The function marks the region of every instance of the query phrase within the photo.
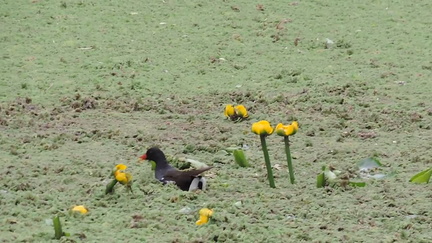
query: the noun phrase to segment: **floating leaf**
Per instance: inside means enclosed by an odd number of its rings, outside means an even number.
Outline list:
[[[321,188],[325,186],[325,179],[324,172],[320,173],[317,177],[317,188]]]
[[[386,177],[388,175],[382,174],[373,174],[375,175],[371,175],[368,177],[375,179],[382,179]]]
[[[187,158],[187,159],[184,160],[189,163],[194,167],[198,169],[201,168],[209,167],[206,164],[197,160]]]
[[[194,212],[193,209],[187,206],[179,210],[179,213],[184,214],[190,214]]]
[[[234,150],[233,153],[235,160],[235,161],[239,166],[244,167],[248,167],[250,166],[243,152],[243,150]]]
[[[329,169],[331,168],[326,167],[324,171],[324,175],[326,180],[330,181],[334,181],[337,177],[337,174],[340,174],[340,171],[335,170],[333,171]]]
[[[51,226],[55,225],[53,223],[53,219],[46,219],[44,220],[46,225]]]
[[[368,170],[373,168],[382,167],[382,165],[380,161],[378,159],[374,158],[367,158],[365,159],[364,159],[357,164],[360,170]]]
[[[365,187],[366,185],[366,183],[364,182],[354,182],[350,181],[349,184],[350,186],[357,187]]]
[[[240,201],[238,201],[233,204],[233,205],[238,208],[242,208],[242,202]]]
[[[413,183],[429,183],[432,173],[432,168],[427,169],[413,176],[409,181]]]
[[[233,153],[234,151],[239,149],[239,147],[227,147],[229,148],[225,148],[225,151],[229,153]]]

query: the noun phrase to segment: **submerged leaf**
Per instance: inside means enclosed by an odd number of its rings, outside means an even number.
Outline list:
[[[378,159],[374,158],[367,158],[365,159],[364,159],[357,164],[360,170],[366,170],[379,167],[382,167],[382,165],[380,161]]]
[[[409,181],[413,183],[429,183],[430,179],[432,175],[432,168],[430,168],[428,169],[423,171],[413,176]]]

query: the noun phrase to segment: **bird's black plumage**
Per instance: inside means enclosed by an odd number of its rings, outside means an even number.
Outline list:
[[[198,188],[202,189],[203,183],[205,181],[200,178],[200,174],[212,168],[213,167],[207,167],[199,169],[180,171],[170,165],[169,164],[164,153],[157,147],[153,147],[149,149],[143,156],[139,157],[144,160],[150,160],[156,162],[155,174],[155,178],[164,183],[174,182],[181,190],[188,191],[190,188],[191,184],[195,178],[199,178]]]

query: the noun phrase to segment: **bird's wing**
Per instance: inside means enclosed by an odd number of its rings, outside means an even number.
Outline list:
[[[181,171],[175,170],[170,170],[166,172],[162,179],[165,181],[174,181],[177,183],[175,184],[180,184],[183,182],[189,182],[194,178],[198,176],[202,173],[212,168],[213,167],[206,167],[206,168],[190,170]]]

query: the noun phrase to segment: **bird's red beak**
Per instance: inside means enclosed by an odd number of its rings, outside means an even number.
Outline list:
[[[147,154],[145,154],[141,156],[140,155],[139,160],[146,160],[147,158]]]

